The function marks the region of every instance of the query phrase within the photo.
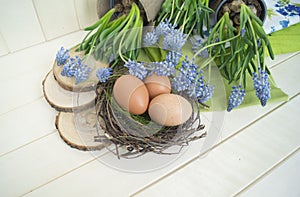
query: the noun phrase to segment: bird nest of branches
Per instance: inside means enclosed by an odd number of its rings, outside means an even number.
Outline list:
[[[110,80],[107,83],[98,83],[97,93],[96,110],[98,118],[97,125],[97,129],[104,130],[104,134],[95,135],[95,140],[104,143],[108,149],[112,152],[119,158],[135,158],[149,152],[168,155],[177,154],[192,141],[206,137],[206,132],[203,131],[205,126],[201,123],[200,114],[200,106],[198,101],[189,99],[191,103],[194,112],[188,120],[182,124],[177,126],[163,126],[156,123],[151,120],[147,113],[140,115],[133,115],[119,107],[112,95],[112,90],[114,82]]]

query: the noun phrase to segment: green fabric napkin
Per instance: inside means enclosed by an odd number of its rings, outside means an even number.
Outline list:
[[[291,53],[292,52],[300,51],[300,23],[297,23],[297,24],[290,26],[289,27],[275,32],[269,35],[269,39],[271,43],[274,53],[275,54]]]

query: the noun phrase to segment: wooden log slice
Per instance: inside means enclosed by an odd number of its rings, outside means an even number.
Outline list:
[[[81,150],[100,150],[105,147],[104,143],[100,142],[96,142],[94,137],[104,132],[96,129],[96,114],[94,108],[89,109],[84,111],[72,113],[61,112],[57,115],[55,124],[58,131],[62,139],[69,145],[74,148]]]
[[[44,95],[48,103],[54,108],[59,111],[70,112],[74,111],[74,110],[78,111],[89,108],[90,107],[94,105],[95,105],[96,94],[95,90],[92,90],[88,92],[74,92],[63,89],[57,82],[54,77],[52,70],[47,74],[47,75],[42,84],[43,85],[43,89]]]
[[[56,61],[54,61],[53,69],[53,73],[55,78],[60,86],[65,89],[71,91],[77,92],[88,91],[94,90],[99,80],[96,76],[96,72],[98,68],[108,67],[110,65],[95,60],[95,58],[91,55],[90,57],[83,60],[83,63],[88,65],[92,70],[89,74],[89,76],[87,80],[82,82],[78,84],[75,84],[75,79],[74,77],[70,77],[62,76],[61,74],[64,65],[58,66],[57,65]],[[73,49],[69,51],[69,53],[70,57],[74,57],[77,56],[81,58],[82,58],[84,53],[83,51],[77,52]]]

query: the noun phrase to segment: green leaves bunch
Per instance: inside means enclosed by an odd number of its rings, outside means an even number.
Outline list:
[[[112,8],[93,25],[84,29],[85,31],[89,31],[88,33],[82,41],[77,50],[78,51],[85,51],[85,54],[93,54],[96,60],[101,60],[105,62],[109,62],[111,58],[115,59],[119,56],[124,62],[126,58],[127,59],[137,59],[141,45],[142,39],[143,20],[140,16],[140,11],[138,7],[135,3],[132,3],[131,9],[127,16],[123,15],[113,20],[112,19],[115,12],[115,8]]]
[[[246,86],[246,76],[247,72],[252,76],[253,72],[257,72],[258,68],[266,69],[269,74],[269,70],[265,65],[265,54],[267,49],[270,56],[273,60],[274,56],[271,45],[265,32],[262,26],[263,24],[261,20],[256,16],[246,4],[242,3],[241,5],[240,18],[240,24],[238,28],[234,28],[227,12],[224,14],[213,28],[206,42],[206,46],[204,48],[208,49],[209,54],[214,57],[222,74],[230,83],[234,81],[242,81],[245,88]]]
[[[205,27],[210,28],[210,15],[213,11],[209,6],[209,0],[166,0],[162,5],[157,20],[157,24],[166,19],[173,25],[178,25],[178,28],[182,30],[185,33],[189,35],[195,30],[195,34],[200,34],[203,38],[203,28]]]

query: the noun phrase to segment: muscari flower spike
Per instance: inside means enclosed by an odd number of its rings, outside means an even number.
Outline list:
[[[132,60],[127,60],[129,61],[125,63],[124,66],[125,67],[129,69],[129,73],[134,76],[135,76],[141,80],[142,80],[147,76],[148,72],[143,64],[141,63],[136,62]]]
[[[70,58],[68,62],[65,64],[61,73],[62,76],[65,76],[70,78],[70,77],[74,76],[76,70],[78,66],[78,56],[74,57],[76,58]]]
[[[203,44],[205,40],[203,39],[199,36],[192,36],[194,37],[190,39],[190,41],[192,45],[192,49],[193,53],[197,53],[202,47],[203,49]],[[208,50],[206,49],[204,50],[200,53],[197,55],[200,56],[202,58],[207,58],[209,57]]]
[[[64,49],[64,47],[60,47],[62,48],[57,52],[56,57],[56,61],[58,66],[64,65],[67,60],[68,60],[70,56],[69,55],[69,51],[68,49]]]
[[[96,75],[99,80],[99,81],[103,83],[107,81],[108,79],[112,74],[112,68],[100,68],[96,71]]]
[[[74,57],[76,58],[70,58],[69,61],[65,64],[61,73],[62,76],[70,77],[74,77],[75,79],[75,84],[77,84],[84,81],[88,78],[89,73],[91,72],[91,67],[90,69],[87,65],[83,65],[81,59],[77,56]]]
[[[161,36],[165,36],[170,33],[170,32],[174,30],[175,26],[174,26],[166,19],[165,21],[161,21],[157,27],[155,29],[156,34],[158,38]]]
[[[80,64],[80,65],[76,70],[74,74],[75,82],[75,84],[77,84],[84,81],[88,78],[89,73],[91,72],[91,68],[86,65],[84,65]]]
[[[145,35],[144,40],[144,45],[145,47],[153,45],[157,43],[158,41],[158,36],[157,36],[155,31],[151,31],[153,32],[149,32]]]
[[[177,29],[174,29],[169,32],[169,33],[165,35],[163,42],[163,47],[165,50],[169,50],[177,52],[179,52],[181,49],[185,44],[187,40],[187,34],[185,34],[181,31]]]
[[[166,62],[171,62],[175,65],[174,66],[178,64],[180,60],[180,59],[182,56],[182,54],[178,52],[173,51],[169,51],[166,57]]]
[[[232,89],[228,100],[228,104],[227,111],[229,112],[234,108],[238,107],[243,101],[245,94],[245,90],[241,88],[243,87],[241,85],[237,86],[232,86]]]
[[[209,100],[212,96],[213,95],[214,87],[209,85],[210,84],[205,84],[204,76],[203,75],[199,75],[201,76],[196,81],[194,85],[189,86],[188,91],[187,89],[188,96],[192,98],[196,98],[200,103],[204,103]],[[202,74],[202,71],[201,72]]]
[[[258,73],[253,73],[253,76],[254,88],[256,92],[256,96],[258,97],[260,101],[262,106],[265,106],[268,100],[271,96],[270,95],[270,84],[268,80],[268,74],[265,70],[264,72],[259,66],[258,71]]]
[[[159,76],[169,76],[174,75],[175,71],[176,73],[175,64],[173,62],[169,61],[164,61],[160,62],[155,62],[154,65],[155,73]]]

